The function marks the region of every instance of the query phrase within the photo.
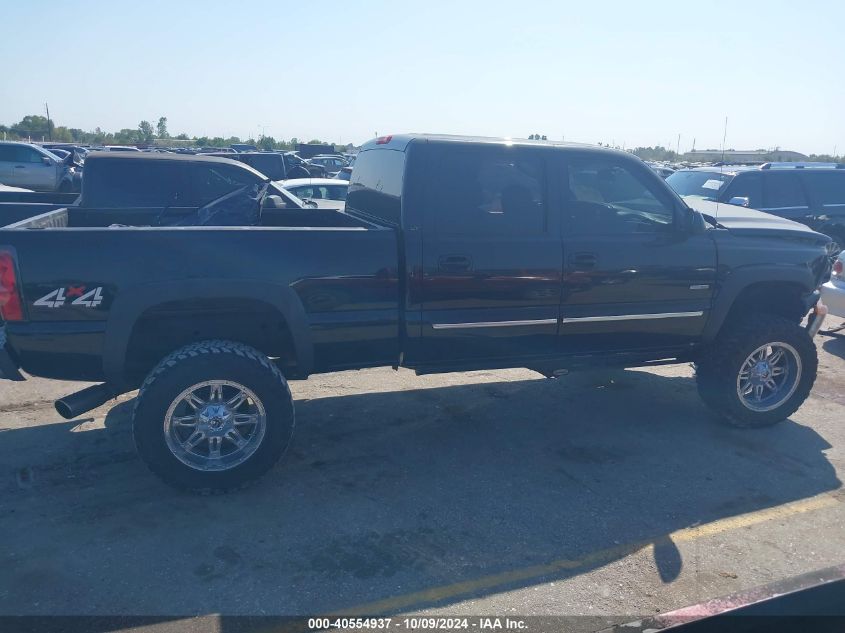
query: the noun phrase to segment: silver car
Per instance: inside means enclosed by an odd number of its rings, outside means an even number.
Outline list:
[[[68,179],[69,166],[64,161],[48,151],[34,144],[15,142],[0,142],[0,183],[12,186],[26,188],[39,191],[71,191],[72,179]]]

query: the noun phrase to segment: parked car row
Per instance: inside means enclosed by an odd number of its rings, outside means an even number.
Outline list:
[[[80,191],[85,160],[90,152],[106,152],[110,153],[202,155],[222,157],[242,162],[256,169],[275,182],[291,179],[330,177],[348,181],[354,157],[337,154],[316,156],[306,160],[293,151],[258,151],[254,146],[246,144],[236,144],[228,148],[203,147],[199,148],[141,148],[130,146],[100,146],[86,147],[69,143],[52,143],[38,144],[18,142],[1,142],[0,147],[0,184],[34,191],[71,193]]]
[[[65,151],[63,157],[35,144],[16,142],[0,142],[0,183],[9,186],[25,188],[37,191],[60,192],[72,192],[79,191],[81,174],[81,164],[74,161],[75,153]]]
[[[679,195],[752,208],[802,223],[832,238],[835,252],[845,249],[845,164],[823,163],[767,163],[760,165],[728,165],[700,167],[675,171],[666,181]]]

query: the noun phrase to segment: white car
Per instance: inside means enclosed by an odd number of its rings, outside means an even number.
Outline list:
[[[280,183],[283,188],[302,200],[315,203],[317,208],[343,210],[345,203],[348,186],[347,182],[334,179],[310,178],[288,179]]]
[[[845,271],[845,251],[842,251],[834,263],[831,279],[821,287],[821,300],[827,307],[830,314],[841,318],[845,318]]]
[[[0,181],[7,185],[40,191],[72,191],[73,175],[65,162],[57,156],[37,145],[29,143],[0,141]]]
[[[34,190],[24,188],[9,186],[0,183],[0,192],[31,192]]]

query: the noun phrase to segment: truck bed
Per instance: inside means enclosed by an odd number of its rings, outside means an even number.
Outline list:
[[[137,382],[159,361],[164,350],[181,346],[187,328],[203,338],[235,337],[257,347],[285,322],[292,332],[275,336],[306,344],[306,351],[295,355],[303,372],[324,368],[343,368],[350,362],[378,365],[394,363],[398,355],[399,325],[399,270],[396,232],[339,211],[320,209],[270,209],[263,213],[261,226],[152,226],[161,209],[96,210],[73,207],[53,210],[0,229],[0,246],[13,253],[20,271],[24,320],[6,323],[6,332],[25,370],[37,376]],[[53,343],[59,335],[66,345],[58,353]],[[131,366],[122,366],[124,353],[134,359]],[[281,342],[275,355],[286,356]]]

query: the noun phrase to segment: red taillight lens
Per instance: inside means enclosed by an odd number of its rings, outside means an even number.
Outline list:
[[[837,259],[833,265],[833,274],[837,276],[843,276],[843,263],[841,259]]]
[[[378,137],[375,143],[379,145],[384,144],[388,144],[390,143],[392,139],[392,135],[387,136]]]
[[[23,316],[14,263],[11,253],[0,250],[0,315],[6,321],[18,321],[23,319]]]

